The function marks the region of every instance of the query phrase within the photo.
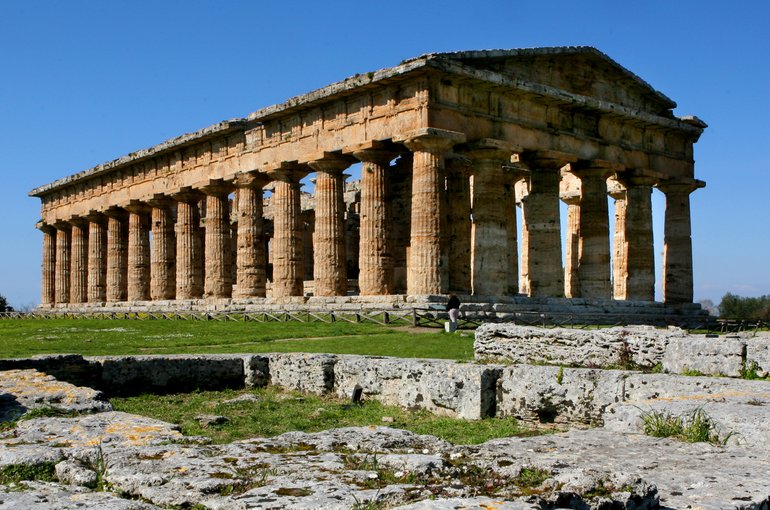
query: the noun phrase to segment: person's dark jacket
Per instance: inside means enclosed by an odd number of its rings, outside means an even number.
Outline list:
[[[448,311],[455,308],[459,309],[460,305],[460,301],[458,297],[456,296],[451,296],[446,306],[446,311]]]

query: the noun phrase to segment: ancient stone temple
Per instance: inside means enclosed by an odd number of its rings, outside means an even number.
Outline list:
[[[695,117],[675,117],[674,102],[601,52],[587,46],[427,54],[394,67],[355,76],[280,104],[190,133],[40,187],[29,194],[42,200],[42,305],[76,308],[116,303],[247,302],[296,302],[300,295],[316,298],[401,296],[410,299],[452,292],[493,302],[540,298],[653,302],[655,282],[651,193],[663,192],[666,201],[663,301],[671,306],[693,302],[690,193],[705,184],[694,178],[693,146],[707,125]],[[568,233],[561,234],[560,199],[568,204]],[[349,183],[347,169],[361,162],[361,182]]]

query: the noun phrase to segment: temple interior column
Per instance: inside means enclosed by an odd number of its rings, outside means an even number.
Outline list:
[[[177,300],[202,298],[203,292],[203,258],[201,240],[199,235],[200,223],[200,211],[198,205],[200,198],[199,192],[186,190],[174,196],[177,203],[176,243],[176,291],[175,296]]]
[[[472,164],[470,159],[455,154],[452,158],[446,160],[446,185],[447,207],[445,212],[448,235],[449,278],[448,289],[452,292],[463,294],[471,294],[471,205],[470,180]]]
[[[394,166],[389,169],[390,174],[389,179],[392,198],[391,207],[393,222],[391,229],[391,236],[393,259],[393,270],[394,292],[398,294],[407,294],[407,284],[408,248],[410,243],[411,225],[411,203],[412,169],[413,160],[411,152],[405,152],[400,155]]]
[[[580,297],[580,280],[578,275],[580,246],[580,198],[579,193],[561,193],[560,198],[567,206],[567,225],[565,253],[564,284],[564,292],[566,298]]]
[[[92,212],[88,217],[89,224],[88,247],[88,303],[100,303],[106,301],[106,286],[107,264],[106,256],[107,252],[107,232],[105,222],[105,218],[101,213]]]
[[[263,196],[263,188],[268,182],[268,178],[264,175],[257,172],[249,172],[238,176],[235,183],[238,187],[237,224],[236,286],[234,297],[242,298],[257,297],[265,297],[267,276],[266,272],[267,258],[264,239]]]
[[[176,242],[174,230],[174,223],[171,208],[174,203],[171,199],[162,195],[157,195],[148,202],[151,207],[151,228],[152,240],[150,252],[150,300],[171,300],[175,299],[176,283]]]
[[[614,201],[614,227],[613,242],[612,265],[612,294],[614,299],[619,300],[625,299],[626,291],[626,279],[623,275],[626,267],[625,254],[627,251],[625,239],[626,193],[625,188],[614,178],[607,180],[608,188],[608,194]]]
[[[56,297],[55,290],[56,268],[56,231],[51,225],[39,224],[39,228],[43,234],[42,263],[42,284],[41,305],[50,306],[54,304]]]
[[[517,164],[509,163],[503,166],[504,174],[504,196],[505,216],[507,247],[507,277],[508,285],[507,294],[511,295],[515,295],[519,293],[519,257],[518,240],[516,183],[520,181],[528,174],[528,170],[524,167]]]
[[[562,251],[560,229],[559,193],[560,168],[576,159],[570,155],[551,151],[537,151],[521,154],[521,160],[530,168],[529,193],[522,201],[524,211],[523,218],[527,225],[522,234],[528,237],[526,244],[528,252],[522,261],[522,277],[527,279],[526,286],[529,290],[530,297],[564,297],[564,273],[562,263]]]
[[[571,165],[571,172],[580,179],[579,225],[578,286],[579,293],[573,297],[610,299],[612,295],[609,235],[609,215],[607,201],[607,177],[620,168],[608,162],[595,160],[593,161],[581,161]]]
[[[107,238],[107,260],[106,283],[106,302],[121,302],[127,300],[127,288],[128,236],[125,210],[114,208],[105,212],[108,217]]]
[[[69,303],[70,295],[71,245],[70,241],[71,237],[71,226],[63,222],[55,224],[56,232],[55,282],[55,301],[57,304],[62,303]]]
[[[396,152],[382,148],[377,143],[371,143],[367,147],[356,150],[354,154],[362,163],[359,259],[359,289],[361,295],[385,295],[394,293],[392,239],[391,233],[392,225],[391,196],[388,180],[389,162],[397,156]]]
[[[510,162],[513,146],[500,140],[484,139],[463,146],[463,153],[471,159],[473,176],[472,203],[472,266],[471,278],[473,294],[487,296],[502,296],[508,293],[509,253],[506,203],[505,184],[506,180],[502,166]]]
[[[663,279],[663,299],[666,304],[693,303],[693,269],[691,227],[690,194],[697,189],[706,186],[703,181],[688,179],[687,180],[662,182],[658,186],[665,194],[666,200],[664,234]]]
[[[343,296],[347,294],[347,276],[345,240],[344,170],[348,168],[353,160],[337,154],[324,154],[324,156],[309,163],[310,168],[316,170],[315,193],[315,225],[313,237],[314,296]]]
[[[448,268],[442,267],[441,225],[442,221],[441,198],[444,187],[444,156],[454,145],[465,141],[465,134],[433,128],[424,128],[398,138],[413,152],[413,165],[409,262],[407,270],[407,294],[414,295],[440,294],[446,291]]]
[[[127,301],[146,301],[150,299],[150,232],[149,217],[150,209],[146,204],[133,203],[125,208],[129,211],[128,222],[128,246]]]
[[[230,227],[229,194],[233,189],[231,185],[218,181],[200,189],[206,194],[205,241],[205,267],[204,294],[206,298],[229,298],[232,294],[232,285]]]
[[[83,219],[77,218],[70,221],[71,227],[71,260],[70,283],[70,303],[86,303],[88,299],[88,223]]]
[[[652,185],[657,182],[657,176],[647,175],[642,171],[619,173],[617,179],[626,188],[625,211],[625,220],[623,228],[624,245],[625,251],[622,257],[626,266],[620,270],[619,276],[624,279],[625,294],[618,299],[645,301],[654,301],[654,287],[655,283],[654,268],[654,254],[651,199]]]
[[[304,291],[303,228],[301,214],[301,203],[300,184],[301,173],[298,168],[286,167],[270,172],[275,184],[273,199],[274,215],[274,234],[271,245],[273,266],[273,274],[272,293],[273,297],[303,296]]]

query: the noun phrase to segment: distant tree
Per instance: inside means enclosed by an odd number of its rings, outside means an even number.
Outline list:
[[[14,311],[12,307],[8,305],[7,300],[4,296],[0,294],[0,312],[10,312]]]
[[[770,295],[755,297],[743,297],[728,293],[723,297],[719,307],[721,318],[730,319],[757,320],[770,320]]]
[[[714,303],[711,299],[705,299],[698,302],[704,310],[706,310],[710,315],[715,316],[720,316],[720,310]]]

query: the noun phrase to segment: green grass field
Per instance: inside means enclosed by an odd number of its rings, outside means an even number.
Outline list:
[[[392,327],[361,323],[237,322],[174,320],[44,319],[2,319],[0,323],[0,358],[16,358],[47,354],[68,353],[87,355],[126,355],[159,354],[290,352],[314,352],[392,356],[414,358],[437,358],[467,360],[473,359],[473,332],[447,334],[437,329]]]

